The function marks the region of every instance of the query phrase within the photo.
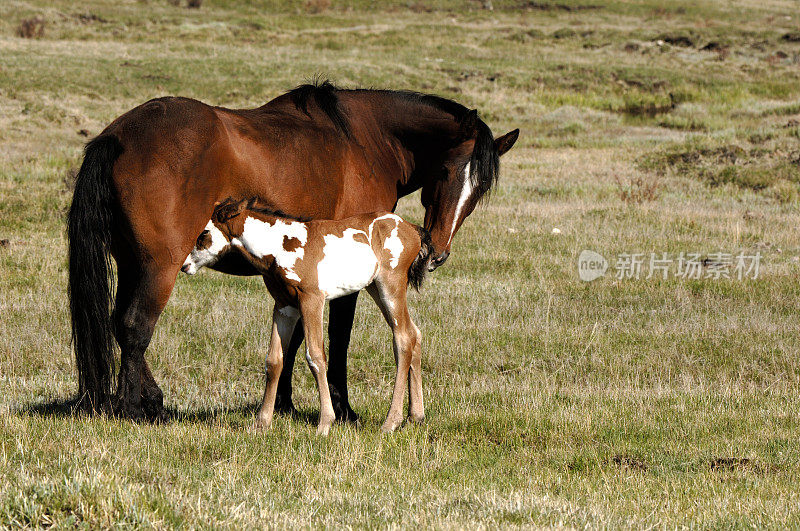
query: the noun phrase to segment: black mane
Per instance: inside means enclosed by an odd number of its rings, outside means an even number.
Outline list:
[[[499,158],[491,130],[482,120],[477,119],[477,134],[473,151],[470,161],[470,177],[480,199],[486,197],[499,178]],[[350,137],[350,126],[338,103],[337,92],[342,91],[328,80],[298,86],[288,93],[297,108],[309,116],[308,105],[312,99],[343,135]],[[425,105],[452,116],[457,122],[461,122],[471,110],[454,101],[438,96],[403,90],[385,90],[357,89],[356,92],[380,92],[413,104]]]
[[[491,130],[482,120],[477,119],[477,134],[474,148],[470,161],[470,176],[473,185],[477,191],[479,200],[486,197],[499,178],[499,158]],[[426,105],[440,111],[451,115],[457,122],[461,122],[470,111],[470,109],[454,101],[438,96],[403,90],[389,90],[383,91],[410,103]]]
[[[301,85],[290,91],[289,95],[298,110],[300,110],[311,118],[308,108],[309,100],[313,100],[320,109],[331,121],[337,130],[347,137],[351,135],[348,121],[342,113],[338,105],[337,88],[327,80],[322,82],[316,81],[312,83]]]

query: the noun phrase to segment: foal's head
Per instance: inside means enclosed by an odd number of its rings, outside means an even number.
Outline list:
[[[231,241],[235,236],[235,229],[230,222],[234,218],[243,212],[247,205],[247,200],[236,201],[230,198],[221,203],[217,203],[211,219],[196,240],[195,245],[180,269],[186,273],[192,275],[202,268],[214,264],[231,249]]]
[[[443,264],[448,257],[453,238],[463,222],[472,212],[480,200],[485,197],[497,179],[499,171],[499,158],[513,146],[519,135],[518,128],[494,140],[490,129],[477,115],[477,111],[471,109],[461,117],[452,147],[443,153],[440,160],[433,161],[429,167],[434,177],[426,179],[422,187],[421,198],[425,211],[425,228],[430,231],[435,253],[429,267],[431,271]]]

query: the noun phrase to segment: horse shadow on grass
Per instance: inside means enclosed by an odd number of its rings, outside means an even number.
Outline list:
[[[131,422],[172,424],[173,423],[196,423],[217,426],[221,424],[235,425],[252,422],[261,403],[254,403],[232,407],[218,406],[181,410],[171,407],[165,407],[166,416],[157,422],[146,420],[137,421],[131,420]],[[47,401],[27,404],[20,407],[14,413],[18,415],[48,418],[87,417],[86,413],[81,410],[79,400],[75,397],[66,399],[55,399]],[[318,413],[304,410],[296,410],[291,413],[281,413],[275,412],[275,416],[289,417],[296,422],[316,425],[318,421]]]

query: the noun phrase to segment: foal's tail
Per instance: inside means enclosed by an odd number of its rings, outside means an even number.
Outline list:
[[[111,273],[111,260],[110,251],[112,230],[114,195],[111,179],[113,165],[123,149],[118,139],[111,135],[100,135],[86,145],[84,159],[77,177],[73,198],[68,217],[69,263],[69,292],[72,332],[78,375],[80,405],[90,412],[110,409],[110,398],[114,360],[114,336],[111,315],[114,279]]]
[[[415,290],[419,291],[428,270],[433,248],[429,231],[422,227],[415,225],[420,237],[421,247],[418,255],[414,260],[408,270],[408,282]]]

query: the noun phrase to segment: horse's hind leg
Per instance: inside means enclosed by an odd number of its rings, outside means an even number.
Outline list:
[[[166,414],[163,405],[163,393],[155,381],[144,357],[145,352],[150,342],[156,322],[168,300],[175,281],[176,271],[164,270],[143,269],[120,260],[118,271],[118,286],[114,316],[116,337],[121,349],[121,362],[117,389],[114,400],[114,410],[116,414],[137,420],[165,420]]]

